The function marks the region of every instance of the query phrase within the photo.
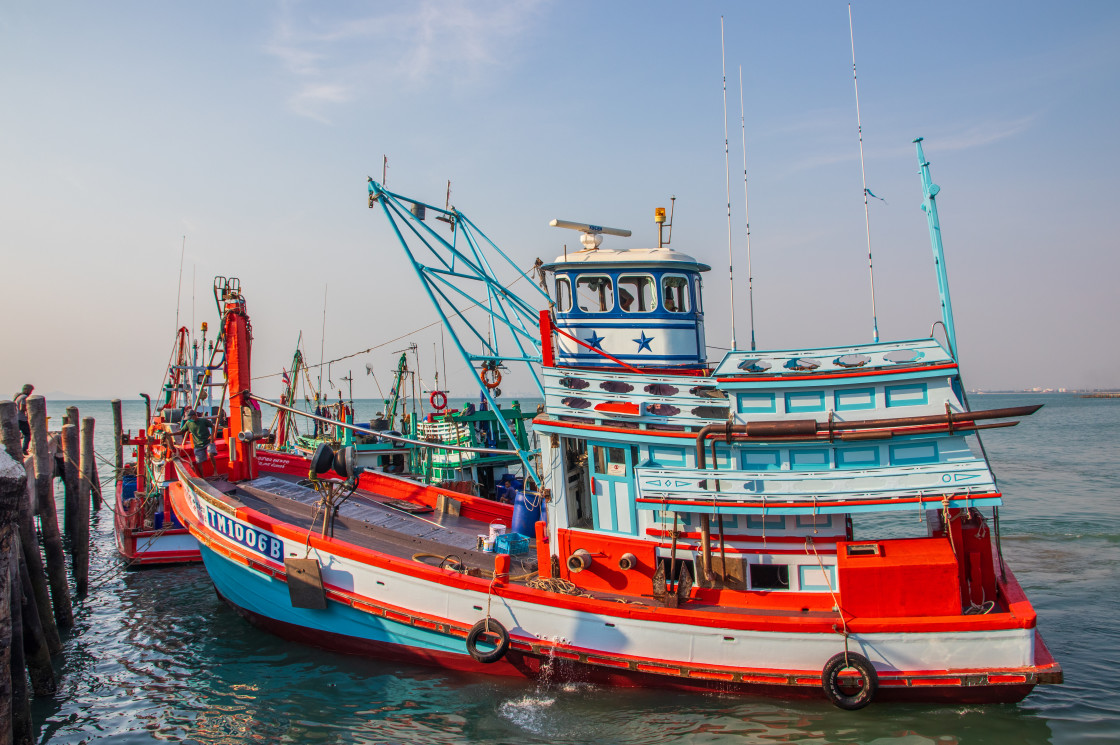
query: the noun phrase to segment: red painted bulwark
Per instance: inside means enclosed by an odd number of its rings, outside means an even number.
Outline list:
[[[959,616],[961,612],[957,562],[948,541],[943,538],[921,538],[888,540],[873,542],[838,542],[838,582],[840,590],[840,604],[845,613],[858,618],[884,618],[946,616]],[[860,546],[879,545],[879,555],[849,555],[848,546]]]
[[[559,557],[562,577],[587,590],[634,595],[652,595],[652,577],[656,568],[655,549],[653,543],[596,533],[558,529]],[[579,548],[592,553],[592,563],[589,568],[574,574],[569,571],[567,565],[568,557]],[[634,568],[624,571],[619,568],[619,559],[626,553],[635,554],[638,563]]]

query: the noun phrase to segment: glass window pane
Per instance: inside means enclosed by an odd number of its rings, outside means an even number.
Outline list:
[[[662,295],[663,305],[666,311],[674,313],[685,313],[689,311],[689,303],[688,280],[684,276],[676,275],[667,275],[662,278]]]
[[[576,298],[580,310],[590,313],[601,313],[613,310],[614,306],[614,295],[612,279],[608,276],[600,275],[582,275],[577,278],[576,289]]]
[[[654,282],[652,276],[646,275],[624,275],[619,277],[619,303],[623,311],[631,313],[650,312],[657,307]]]
[[[558,312],[568,312],[571,308],[571,289],[570,282],[567,277],[557,277],[555,281],[556,293],[556,303]]]

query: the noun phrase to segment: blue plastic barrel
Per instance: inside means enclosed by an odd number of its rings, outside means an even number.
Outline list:
[[[542,520],[543,499],[537,494],[528,494],[521,490],[515,490],[511,531],[531,538],[535,538],[535,522]]]

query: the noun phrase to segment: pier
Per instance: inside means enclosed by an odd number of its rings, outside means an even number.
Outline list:
[[[49,432],[45,397],[34,395],[26,400],[31,435],[28,453],[24,454],[18,425],[16,403],[0,401],[3,448],[0,452],[0,745],[31,743],[35,740],[30,708],[31,697],[52,696],[59,685],[52,659],[62,652],[62,639],[74,626],[74,603],[84,598],[89,590],[90,508],[99,509],[103,503],[94,452],[94,418],[81,418],[77,407],[69,406],[60,431]],[[61,481],[63,496],[61,515],[56,497],[56,480]]]

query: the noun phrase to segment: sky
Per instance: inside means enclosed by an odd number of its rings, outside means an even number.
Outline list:
[[[676,196],[673,247],[713,266],[704,281],[709,358],[715,363],[732,344],[728,263],[734,263],[735,333],[742,348],[753,323],[760,350],[870,342],[872,305],[847,2],[384,2],[61,2],[5,3],[0,12],[0,392],[13,394],[27,381],[46,395],[129,399],[160,386],[177,326],[218,320],[210,289],[216,275],[240,278],[254,326],[253,374],[273,376],[289,363],[299,337],[312,363],[375,348],[323,370],[326,391],[351,384],[354,398],[382,396],[401,348],[417,343],[421,377],[430,387],[440,354],[437,319],[379,212],[366,207],[366,177],[386,178],[390,190],[442,206],[450,180],[452,203],[525,268],[577,245],[578,235],[547,226],[555,218],[632,229],[634,238],[606,238],[608,248],[656,246],[653,210]],[[1112,2],[898,2],[855,0],[852,6],[867,187],[879,198],[869,204],[875,311],[883,340],[927,337],[940,312],[913,139],[921,136],[936,184],[963,378],[969,389],[1120,388],[1120,261],[1113,219],[1120,95],[1120,4]],[[475,394],[450,348],[441,386],[462,397]],[[745,132],[751,251],[748,275],[743,167]],[[727,115],[724,119],[720,18],[724,17]],[[507,394],[528,394],[528,380],[506,380]],[[274,376],[256,383],[262,395],[279,395]],[[732,207],[729,259],[728,182]]]

